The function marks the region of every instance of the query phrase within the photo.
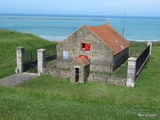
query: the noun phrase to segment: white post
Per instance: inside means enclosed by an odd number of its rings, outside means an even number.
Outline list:
[[[38,75],[42,75],[44,73],[44,69],[46,66],[46,62],[45,58],[46,50],[44,49],[38,49],[37,52],[37,56],[38,62],[37,60],[38,64],[37,62],[38,72],[37,70],[38,74]]]
[[[135,82],[136,70],[136,58],[132,57],[131,56],[128,60],[128,66],[127,77],[127,81],[126,85],[130,87],[134,87]]]
[[[152,40],[149,40],[147,44],[148,47],[150,44],[150,50],[149,54],[151,57],[152,51]]]
[[[16,49],[17,63],[17,68],[15,70],[16,73],[22,73],[24,69],[23,67],[24,55],[24,47],[17,47]]]

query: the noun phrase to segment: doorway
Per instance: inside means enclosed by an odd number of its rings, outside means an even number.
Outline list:
[[[75,82],[78,82],[79,80],[79,68],[75,68]]]

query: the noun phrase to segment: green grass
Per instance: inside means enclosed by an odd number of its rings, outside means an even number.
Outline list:
[[[17,86],[13,87],[6,87],[0,86],[0,120],[63,120],[124,120],[156,120],[160,119],[160,93],[159,95],[160,87],[160,79],[159,81],[160,76],[159,72],[160,66],[160,56],[159,58],[160,50],[160,46],[159,42],[154,43],[152,56],[144,68],[134,88],[123,86],[114,85],[95,82],[87,82],[84,84],[75,84],[70,82],[69,78],[64,78],[54,77],[46,75],[35,78]],[[6,65],[8,60],[12,57],[6,57]],[[3,66],[5,66],[5,61],[3,61]],[[138,47],[140,51],[142,46]],[[11,65],[8,69],[12,69]],[[6,52],[6,54],[12,54],[7,52]],[[134,43],[136,47],[137,43]],[[141,43],[142,45],[147,43]],[[154,116],[148,116],[152,114]],[[138,114],[143,116],[138,116]]]
[[[112,120],[116,120],[129,119],[129,120],[140,119],[146,120],[153,119],[158,119],[160,114],[159,113],[160,107],[159,98],[160,100],[159,92],[159,88],[151,87],[148,83],[143,86],[137,84],[135,88],[132,88],[124,86],[119,86],[93,82],[88,82],[84,84],[76,84],[70,83],[69,78],[63,79],[58,77],[46,76],[42,76],[26,82],[15,87],[0,87],[0,119],[27,119],[31,120],[58,119],[56,120],[63,119],[83,119],[87,120],[89,119],[100,120],[98,119],[104,120],[108,119]],[[156,117],[148,117],[150,116],[143,117],[139,117],[138,114],[156,114]],[[155,81],[152,85],[156,85],[159,81]],[[145,83],[146,81],[142,81]]]
[[[118,68],[113,72],[114,75],[120,78],[122,78],[126,79],[127,77],[127,73],[128,61],[127,61],[124,63]]]
[[[129,51],[133,53],[140,53],[140,54],[145,50],[147,46],[147,42],[140,42],[130,41],[130,46]],[[117,76],[118,77],[122,78],[126,78],[127,77],[127,73],[128,61],[126,61],[126,62],[113,72],[113,74]],[[160,46],[160,42],[153,42],[153,46],[156,46],[154,47],[159,46]],[[136,57],[136,58],[139,56],[128,56],[131,57]]]
[[[38,48],[43,48],[45,46],[52,45],[53,47],[53,48],[52,52],[56,54],[55,47],[57,44],[57,42],[53,42],[45,40],[35,35],[28,33],[21,33],[17,31],[13,31],[4,29],[0,29],[0,78],[10,75],[15,73],[16,63],[16,47],[22,46],[26,48],[25,49],[26,51],[40,49]]]
[[[130,41],[130,46],[129,51],[132,52],[140,52],[140,53],[144,51],[144,50],[147,46],[147,42],[142,42]]]

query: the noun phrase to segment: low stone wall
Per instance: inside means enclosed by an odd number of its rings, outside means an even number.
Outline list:
[[[46,75],[50,75],[64,78],[69,78],[70,76],[70,71],[59,69],[55,69],[51,68],[53,69],[50,68],[46,68],[44,74]]]
[[[102,82],[111,84],[122,85],[126,85],[127,77],[126,79],[120,78],[117,77],[112,75],[110,76],[111,75],[106,75],[99,73],[91,73],[88,78],[88,81]]]
[[[120,78],[117,77],[112,75],[110,76],[111,75],[106,75],[99,73],[90,73],[89,78],[88,76],[88,81],[100,82],[112,84],[121,85],[126,85],[127,77],[126,79]],[[66,70],[60,69],[46,68],[44,74],[49,75],[60,77],[65,78],[70,78],[70,71]]]
[[[141,52],[129,52],[129,56],[133,56],[137,57],[141,55]]]

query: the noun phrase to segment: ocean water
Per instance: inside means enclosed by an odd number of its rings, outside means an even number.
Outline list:
[[[84,24],[87,24],[88,26],[93,25],[99,25],[104,24],[107,22],[109,22],[119,33],[123,34],[123,27],[124,29],[124,37],[129,40],[142,41],[148,40],[159,41],[160,39],[160,18],[154,17],[130,17],[126,16],[124,19],[124,16],[86,16],[66,15],[28,15],[4,14],[0,14],[0,28],[2,28],[14,30],[22,32],[31,33],[35,34],[43,38],[50,40],[62,40],[64,39],[71,34],[77,29]],[[107,18],[111,19],[109,20],[111,21],[107,21],[103,20]]]

